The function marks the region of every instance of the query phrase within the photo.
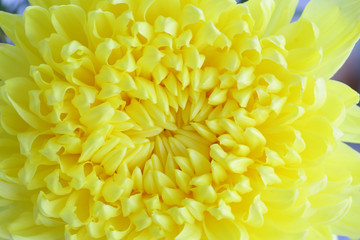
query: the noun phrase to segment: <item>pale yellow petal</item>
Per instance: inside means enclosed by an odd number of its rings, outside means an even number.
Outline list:
[[[339,81],[338,81],[331,80],[326,82],[326,86],[330,94],[341,96],[340,97],[344,103],[344,104],[347,108],[351,107],[359,102],[359,93],[358,93],[349,86]]]
[[[255,20],[254,31],[257,35],[262,35],[266,29],[266,28],[269,23],[272,16],[272,12],[273,12],[276,6],[275,5],[275,1],[273,0],[255,0],[251,1],[247,1],[245,4],[249,7],[249,10],[253,19]]]
[[[15,46],[13,46],[9,44],[0,44],[0,80],[6,80],[15,77],[22,77],[20,76],[26,77],[29,75],[30,67],[25,55],[21,49]]]
[[[314,71],[315,75],[327,79],[331,78],[336,71],[341,67],[349,55],[355,44],[358,40],[360,36],[360,0],[349,0],[345,1],[341,0],[318,0],[316,1],[312,1],[307,5],[301,18],[304,18],[309,20],[315,24],[319,30],[319,37],[316,42],[317,42],[318,46],[322,48],[323,56],[322,62],[320,64]]]
[[[174,239],[177,240],[200,240],[202,235],[202,230],[199,224],[195,224],[191,225],[186,223],[183,229],[179,235]]]
[[[168,0],[150,0],[152,1],[146,0],[141,0],[144,2],[151,2],[151,4],[147,11],[144,15],[145,15],[145,19],[151,22],[152,22],[159,16],[169,17],[177,19],[180,15],[180,9],[181,4],[180,0],[166,1]]]
[[[19,15],[11,14],[0,11],[0,26],[13,43],[18,47],[21,48],[25,55],[24,60],[32,62],[34,64],[39,64],[41,61],[38,55],[36,48],[33,47],[30,42],[27,38],[25,32],[24,23],[22,19]]]
[[[206,215],[204,221],[204,225],[205,233],[207,237],[207,239],[212,240],[224,239],[235,240],[243,239],[243,233],[242,235],[240,229],[234,222],[227,220],[216,220],[213,216],[209,215]]]
[[[55,31],[51,23],[50,19],[50,15],[48,11],[43,8],[39,7],[28,7],[24,13],[24,19],[25,29],[26,35],[32,43],[36,46],[38,42],[50,36]]]
[[[270,20],[263,35],[264,37],[272,35],[274,33],[283,26],[289,23],[293,17],[294,14],[299,0],[290,0],[286,1],[282,0],[274,0],[275,4],[275,8],[274,9]]]
[[[360,212],[360,194],[356,193],[353,198],[353,203],[348,213],[338,222],[332,225],[332,228],[336,234],[348,236],[353,239],[357,239],[360,238],[360,222],[358,221]]]
[[[54,29],[60,34],[66,37],[70,40],[76,40],[86,46],[88,42],[86,35],[85,28],[86,15],[83,9],[75,5],[63,5],[55,8],[51,8],[51,12],[52,16],[51,18]]]
[[[43,226],[39,226],[35,223],[31,212],[25,212],[21,214],[20,213],[19,217],[8,226],[9,232],[12,239],[19,239],[40,240],[44,240],[51,239],[58,240],[63,239],[64,230],[63,227],[51,228]]]
[[[346,142],[360,143],[360,131],[359,127],[360,119],[360,107],[359,107],[355,105],[347,111],[346,116],[344,121],[341,126],[340,124],[340,129],[343,133],[342,140]]]
[[[8,13],[9,12],[0,11],[0,27],[9,38],[11,40],[14,42],[16,42],[15,28],[13,27],[19,23],[21,24],[22,22],[22,18],[20,15]]]
[[[342,168],[342,172],[349,176],[350,175],[352,179],[352,184],[357,186],[360,182],[360,164],[359,166],[360,158],[360,153],[353,149],[348,145],[344,143],[340,143],[334,152],[329,156],[329,160],[328,160],[331,165],[337,169],[338,169]]]

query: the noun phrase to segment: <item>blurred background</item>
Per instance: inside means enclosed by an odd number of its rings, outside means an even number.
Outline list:
[[[342,68],[337,72],[333,78],[334,79],[344,82],[350,86],[356,91],[360,92],[360,40],[356,45],[352,53]],[[14,13],[22,14],[24,10],[29,4],[27,0],[0,0],[0,10],[9,12]],[[299,2],[293,21],[295,21],[300,17],[303,10],[307,4],[311,0],[299,0]],[[10,43],[9,38],[8,40],[0,28],[0,43],[6,43],[4,42]],[[354,144],[351,146],[360,151],[360,144]],[[338,240],[348,240],[348,238],[339,236]],[[248,0],[235,0],[238,2],[245,2]]]

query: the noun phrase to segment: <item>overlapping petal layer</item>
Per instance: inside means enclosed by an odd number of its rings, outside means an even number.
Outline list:
[[[1,113],[0,146],[0,237],[4,239],[198,239],[331,239],[334,234],[360,237],[359,226],[360,155],[342,141],[360,142],[358,94],[345,85],[329,79],[344,61],[360,35],[360,0],[312,1],[299,21],[289,23],[298,1],[251,0],[245,4],[237,4],[231,0],[192,1],[188,0],[72,0],[64,1],[32,0],[23,17],[0,12],[0,25],[16,46],[0,45],[0,101]],[[330,16],[335,25],[324,16]]]

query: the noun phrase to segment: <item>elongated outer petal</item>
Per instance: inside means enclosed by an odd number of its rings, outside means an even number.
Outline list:
[[[340,125],[340,130],[342,130],[343,134],[342,140],[346,142],[359,143],[360,143],[360,136],[359,138],[360,131],[359,127],[360,117],[360,109],[358,106],[354,106],[347,111],[345,120],[341,126]]]
[[[249,8],[250,12],[253,19],[257,19],[256,20],[254,27],[254,31],[260,35],[264,32],[270,20],[275,7],[275,3],[274,0],[256,0],[254,1],[249,1],[245,3],[249,6]]]
[[[24,54],[22,61],[26,62],[26,58],[30,61],[35,65],[40,63],[40,60],[36,50],[30,43],[25,35],[24,24],[22,17],[18,15],[0,11],[0,27],[14,44],[20,49],[21,49]],[[23,65],[17,67],[20,69]],[[3,45],[1,43],[0,47]],[[24,69],[28,70],[27,68]]]
[[[315,76],[330,79],[344,63],[360,36],[360,0],[316,0],[309,3],[305,9],[301,18],[306,18],[313,22],[319,28],[318,46],[322,46],[323,54],[322,62],[314,69]]]
[[[22,19],[20,15],[8,13],[6,12],[0,11],[0,27],[5,33],[9,38],[11,40],[15,43],[16,43],[16,39],[14,25],[15,25],[20,22],[21,24],[22,20]]]
[[[360,168],[359,164],[360,158],[360,154],[349,146],[347,144],[341,143],[338,148],[331,156],[329,160],[338,170],[340,167],[350,172],[353,177],[352,182],[352,186],[358,186],[360,179]],[[353,239],[360,239],[360,223],[358,219],[360,212],[360,192],[355,192],[352,197],[352,204],[350,209],[344,217],[339,221],[333,224],[332,228],[335,234],[340,235],[345,235]],[[339,175],[337,170],[337,175]],[[353,189],[356,191],[356,188]]]
[[[27,76],[29,73],[29,64],[26,60],[26,58],[24,54],[18,47],[10,45],[11,44],[0,44],[0,80],[7,80],[7,79],[19,76]]]
[[[298,2],[298,0],[274,0],[275,4],[275,8],[273,11],[271,18],[267,27],[264,33],[264,37],[272,35],[272,33],[276,32],[279,29],[284,25],[290,22],[295,12]]]
[[[253,0],[245,3],[249,6],[250,13],[256,21],[254,30],[260,34],[258,35],[270,36],[279,29],[290,22],[294,14],[298,1],[299,0]]]

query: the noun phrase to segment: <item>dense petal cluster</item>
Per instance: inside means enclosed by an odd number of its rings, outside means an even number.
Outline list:
[[[69,239],[67,240],[124,239],[194,239],[227,240],[331,239],[335,233],[360,238],[360,155],[342,141],[360,142],[360,110],[356,105],[360,96],[344,84],[329,80],[346,59],[360,35],[360,0],[312,0],[298,22],[290,23],[298,1],[252,0],[242,4],[226,0],[30,0],[31,6],[26,9],[23,17],[0,12],[0,25],[15,45],[0,44],[0,239]]]

